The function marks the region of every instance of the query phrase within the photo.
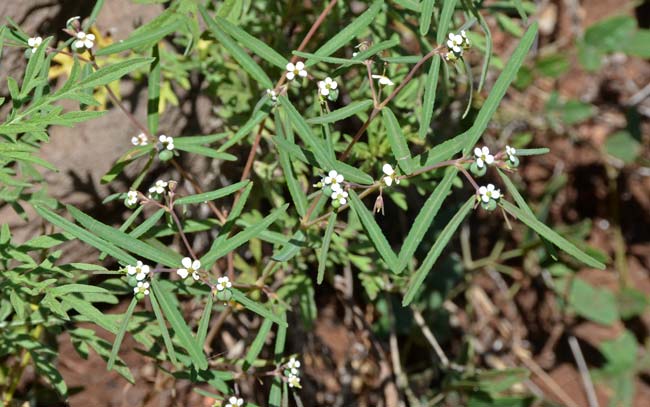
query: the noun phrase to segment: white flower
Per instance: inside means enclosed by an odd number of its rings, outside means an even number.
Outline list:
[[[31,49],[32,54],[36,52],[38,48],[42,43],[43,39],[39,36],[36,37],[33,37],[28,39],[28,46],[32,48]]]
[[[331,199],[338,202],[341,205],[345,205],[347,202],[348,192],[345,191],[341,189],[340,189],[333,191],[331,195]]]
[[[344,179],[343,175],[339,174],[335,170],[331,170],[326,177],[324,177],[323,181],[324,185],[330,185],[333,191],[337,191],[342,189],[341,184],[344,180]]]
[[[338,85],[336,81],[334,81],[329,77],[328,77],[323,81],[319,81],[318,84],[319,91],[322,96],[327,96],[329,95],[331,90],[333,90],[337,89]]]
[[[290,370],[292,375],[298,375],[299,369],[301,365],[300,361],[296,360],[295,357],[292,357],[287,364],[287,366]]]
[[[498,200],[501,196],[500,190],[494,188],[496,187],[492,184],[488,184],[486,188],[486,186],[481,186],[479,189],[479,194],[481,198],[481,199],[484,203],[488,203],[491,199]]]
[[[233,396],[228,399],[228,403],[223,407],[239,407],[243,406],[244,402],[245,401],[241,398],[238,398],[234,396]]]
[[[140,281],[145,279],[147,275],[148,275],[150,271],[150,267],[148,265],[144,265],[141,261],[137,261],[137,264],[134,266],[128,265],[127,268],[127,273],[130,275],[135,275],[136,280]]]
[[[131,138],[131,143],[135,146],[143,146],[148,144],[148,140],[146,135],[143,133],[139,133],[138,135]]]
[[[394,180],[396,184],[400,184],[400,180],[397,176],[393,168],[390,164],[384,164],[382,168],[382,172],[386,175],[383,178],[384,183],[388,186],[389,186],[393,185],[392,184]]]
[[[157,180],[155,184],[151,187],[149,188],[149,192],[151,193],[162,194],[165,192],[165,188],[166,188],[168,184],[166,181],[158,180]]]
[[[506,146],[506,154],[508,155],[508,159],[511,161],[515,161],[516,151],[516,149],[512,147],[508,146]]]
[[[184,257],[181,262],[184,268],[179,268],[176,273],[185,280],[190,273],[194,279],[197,280],[200,278],[198,272],[201,266],[201,262],[198,260],[193,260],[189,257]]]
[[[174,148],[174,142],[173,137],[168,136],[164,135],[160,135],[159,137],[159,141],[162,145],[163,148],[169,150],[173,150]]]
[[[294,387],[300,388],[301,387],[300,382],[300,378],[297,376],[293,374],[290,374],[287,379],[289,387],[293,388]]]
[[[138,200],[138,192],[134,190],[130,190],[127,194],[126,204],[129,206],[132,206],[136,204]]]
[[[490,154],[489,148],[485,146],[481,148],[475,147],[474,152],[476,159],[476,163],[478,168],[482,168],[486,165],[492,164],[494,161],[494,156]]]
[[[76,35],[76,39],[73,43],[73,47],[76,49],[90,49],[94,46],[95,36],[92,34],[87,34],[83,31],[79,31]]]
[[[447,47],[457,54],[461,54],[463,48],[462,48],[464,40],[463,36],[451,33],[449,33],[447,44]]]
[[[232,287],[232,283],[230,281],[228,277],[224,276],[223,277],[219,277],[217,280],[217,286],[216,284],[217,291],[224,291],[224,290]]]
[[[303,77],[303,78],[307,76],[307,72],[305,69],[304,62],[300,61],[295,64],[289,62],[286,66],[287,71],[286,76],[289,81],[291,81],[298,76]]]
[[[378,79],[379,84],[386,86],[393,86],[394,84],[388,77],[381,75],[372,75],[372,78],[377,79]]]
[[[149,295],[149,289],[150,285],[148,282],[144,282],[140,281],[141,282],[138,282],[136,287],[134,287],[134,294],[138,294]]]
[[[266,92],[269,97],[270,97],[273,102],[276,102],[277,100],[277,94],[275,90],[271,89],[267,89]]]

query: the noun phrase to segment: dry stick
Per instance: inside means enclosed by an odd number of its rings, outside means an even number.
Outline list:
[[[550,390],[568,407],[579,407],[571,397],[566,394],[563,389],[559,386],[555,380],[551,377],[533,360],[528,355],[525,350],[517,345],[513,349],[515,356],[530,370],[541,379]]]
[[[570,347],[577,364],[581,377],[588,401],[590,407],[599,407],[599,404],[596,395],[593,383],[590,376],[584,357],[578,342],[574,336],[570,336],[568,340]]]
[[[431,345],[436,353],[442,364],[445,368],[449,368],[449,361],[441,347],[432,332],[428,327],[421,313],[415,307],[411,307],[415,320],[418,325],[422,331],[425,337]]]

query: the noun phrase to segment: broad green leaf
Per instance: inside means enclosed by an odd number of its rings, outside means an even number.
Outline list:
[[[380,11],[383,5],[383,0],[375,0],[371,6],[366,11],[356,18],[352,23],[341,30],[317,50],[315,54],[321,57],[329,56],[342,47],[347,44],[358,35],[373,22],[375,18]],[[313,65],[317,62],[314,60],[308,60],[305,65],[308,67]]]
[[[152,28],[143,32],[135,32],[128,38],[122,41],[117,42],[97,51],[95,54],[99,56],[112,54],[137,48],[149,47],[157,43],[165,37],[179,30],[184,23],[183,19],[175,19],[175,21],[170,21],[163,25]]]
[[[399,270],[406,268],[429,228],[433,222],[443,202],[444,202],[452,188],[453,181],[458,171],[455,167],[448,170],[445,175],[438,185],[431,194],[420,210],[412,225],[411,229],[405,239],[398,256],[399,262]]]
[[[618,51],[632,35],[636,29],[637,23],[633,16],[621,15],[609,18],[599,21],[591,26],[585,31],[584,38],[585,43],[598,49],[604,52],[611,52]]]
[[[128,326],[129,321],[137,304],[138,301],[135,296],[134,296],[126,312],[122,316],[122,322],[119,329],[114,341],[113,345],[107,365],[107,370],[112,370],[114,366],[119,350]]]
[[[356,193],[352,190],[349,191],[350,202],[350,206],[358,216],[361,222],[376,250],[392,271],[396,273],[400,271],[398,259],[384,235],[382,231],[375,221],[373,215],[366,207]]]
[[[269,319],[265,319],[262,323],[259,330],[246,355],[243,366],[243,369],[246,370],[251,367],[257,358],[261,351],[263,347],[267,337],[272,327],[273,321]]]
[[[123,77],[127,74],[148,65],[155,60],[151,58],[139,57],[141,58],[131,58],[127,60],[103,67],[88,76],[75,87],[82,89],[94,88],[108,84]]]
[[[273,84],[269,77],[245,51],[224,31],[217,24],[210,16],[205,8],[201,5],[199,5],[199,10],[205,22],[217,41],[219,41],[235,60],[237,60],[241,67],[264,88],[273,88]]]
[[[168,252],[159,250],[146,243],[139,240],[128,234],[98,221],[74,207],[69,205],[66,207],[71,215],[81,224],[88,229],[94,231],[98,236],[115,245],[145,258],[165,265],[169,267],[179,267],[181,259],[180,254],[172,255]]]
[[[224,31],[232,37],[240,42],[242,45],[250,50],[256,55],[274,65],[284,70],[288,61],[281,55],[263,42],[223,18],[216,16],[214,20],[217,25]]]
[[[242,305],[247,309],[265,318],[274,322],[282,327],[287,327],[288,325],[285,320],[276,315],[260,303],[257,302],[250,299],[242,292],[236,289],[231,289],[233,297],[233,299]]]
[[[219,189],[214,191],[207,192],[183,197],[176,200],[175,204],[181,205],[186,204],[190,204],[203,203],[227,196],[240,190],[246,186],[249,182],[249,180],[245,180]]]
[[[218,243],[220,244],[212,246],[208,252],[200,259],[201,263],[208,267],[212,265],[217,260],[231,251],[236,249],[258,235],[276,221],[286,210],[289,204],[286,204],[279,208],[278,208],[260,222],[243,230],[234,236]],[[216,239],[214,243],[218,242]]]
[[[385,128],[386,126],[387,137],[389,141],[393,155],[396,159],[399,166],[406,175],[413,173],[413,168],[411,164],[411,155],[404,135],[397,119],[389,107],[382,108],[382,115]]]
[[[582,251],[570,242],[531,215],[507,201],[501,199],[500,203],[505,210],[520,220],[540,235],[564,251],[583,263],[591,267],[599,269],[605,269],[605,265]]]
[[[607,289],[595,287],[579,278],[576,278],[572,280],[569,292],[568,299],[570,305],[580,316],[601,324],[610,325],[618,320],[618,314],[616,300],[614,294]]]
[[[176,335],[180,344],[188,353],[195,367],[199,369],[208,369],[208,362],[204,353],[192,335],[190,330],[173,299],[172,301],[173,294],[165,289],[156,278],[151,279],[152,291],[156,296],[164,316],[168,320]]]
[[[161,331],[164,343],[168,353],[170,361],[175,365],[178,363],[173,345],[166,322],[157,300],[156,295],[152,289],[150,292],[149,299],[152,306],[153,311]]]
[[[474,195],[468,199],[444,228],[427,254],[422,263],[409,282],[406,293],[402,302],[403,307],[409,305],[413,300],[419,289],[424,282],[426,277],[442,252],[446,248],[448,243],[460,225],[466,217],[476,201],[476,197]]]
[[[479,139],[482,135],[511,83],[515,79],[516,75],[524,60],[537,34],[537,23],[533,23],[528,29],[522,38],[519,44],[508,61],[505,68],[499,76],[483,106],[477,115],[473,125],[465,135],[465,139],[463,145],[463,155],[466,156],[476,144]]]
[[[428,34],[430,27],[433,14],[434,5],[436,0],[422,0],[421,4],[420,15],[420,35],[425,36]],[[448,0],[443,3],[452,2]]]
[[[327,114],[306,120],[308,124],[324,124],[336,122],[344,119],[366,110],[373,106],[373,100],[366,100],[364,101],[359,101],[353,102],[349,104],[342,108],[333,111]]]
[[[318,265],[317,282],[319,284],[321,284],[323,280],[326,264],[331,238],[334,228],[336,221],[336,212],[332,212],[329,217],[326,229],[324,235],[321,248],[318,257],[319,267]]]
[[[75,224],[58,215],[46,208],[38,205],[33,205],[38,214],[46,220],[56,226],[69,233],[80,240],[92,246],[101,251],[108,253],[109,255],[126,264],[134,264],[138,261],[129,254],[111,243],[107,242]]]

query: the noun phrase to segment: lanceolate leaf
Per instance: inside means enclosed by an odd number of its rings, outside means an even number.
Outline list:
[[[520,220],[544,238],[554,244],[559,248],[583,263],[591,267],[603,270],[605,265],[582,251],[570,242],[528,213],[507,201],[503,200],[500,203],[505,210]]]
[[[411,174],[413,170],[411,164],[411,155],[404,135],[397,119],[389,107],[382,108],[382,115],[388,138],[393,154],[396,159],[399,166],[406,174]]]
[[[138,69],[146,66],[155,60],[153,58],[132,58],[125,61],[102,67],[88,76],[75,87],[82,89],[94,88],[100,86],[106,85],[121,78],[127,74]]]
[[[96,52],[98,56],[111,54],[140,47],[149,46],[156,43],[168,35],[177,31],[183,24],[183,20],[179,19],[154,28],[145,32],[138,32],[131,36],[125,40],[117,42],[105,48],[101,49]]]
[[[176,355],[166,322],[157,300],[156,299],[156,294],[151,289],[149,297],[156,319],[160,328],[170,361],[175,365],[178,363],[177,360]]]
[[[210,293],[202,315],[198,328],[196,336],[198,346],[202,348],[205,343],[212,313],[213,303],[214,299],[212,293]]]
[[[455,232],[467,215],[476,201],[476,197],[472,195],[459,210],[444,228],[431,248],[420,266],[413,276],[407,288],[407,291],[401,305],[406,306],[412,302],[419,289],[423,283],[426,277]]]
[[[199,194],[192,195],[180,198],[174,202],[179,205],[188,204],[205,203],[203,202],[213,201],[222,197],[227,196],[238,191],[246,186],[250,182],[246,180],[219,189],[217,190]]]
[[[375,221],[373,215],[366,207],[361,200],[353,190],[349,190],[350,206],[352,208],[359,218],[370,239],[378,253],[393,272],[400,272],[398,259],[384,235],[382,231]]]
[[[107,365],[107,369],[110,370],[113,368],[115,362],[122,342],[128,326],[128,323],[132,315],[136,305],[138,301],[135,296],[134,296],[127,310],[122,317],[123,318],[118,332],[115,338],[109,359]]]
[[[216,16],[215,18],[215,22],[221,29],[240,42],[245,47],[251,50],[256,55],[274,65],[284,70],[288,60],[282,56],[263,42],[223,18]]]
[[[264,345],[266,339],[271,329],[273,321],[269,319],[265,319],[262,323],[258,332],[249,350],[246,355],[243,367],[245,371],[254,363],[261,351]]]
[[[372,100],[361,101],[353,102],[349,104],[342,108],[333,111],[327,114],[313,118],[307,120],[307,123],[314,124],[320,124],[331,123],[339,121],[354,115],[360,112],[365,111],[373,105]]]
[[[421,14],[420,19],[420,35],[425,36],[428,34],[430,27],[434,8],[435,0],[422,0],[421,5],[421,11],[420,9]]]
[[[264,306],[261,304],[248,298],[244,293],[236,289],[231,289],[233,297],[233,299],[242,305],[249,310],[265,318],[274,322],[282,327],[286,327],[289,325],[283,319],[276,315]]]
[[[160,285],[156,278],[151,279],[152,291],[156,296],[163,314],[169,322],[175,333],[181,346],[187,351],[195,367],[199,369],[207,369],[208,365],[207,359],[201,348],[197,343],[179,310],[172,300],[172,293],[167,291],[162,285]]]
[[[420,210],[405,240],[398,256],[399,262],[399,269],[402,270],[407,266],[421,242],[424,236],[433,222],[442,204],[447,197],[452,187],[453,181],[458,171],[456,168],[450,168]]]
[[[381,9],[383,4],[383,0],[375,0],[372,5],[349,25],[340,31],[333,37],[318,49],[315,54],[322,57],[329,56],[340,48],[349,43],[354,37],[358,35],[367,27],[371,24]],[[317,62],[314,60],[308,60],[305,65],[308,67],[313,65]]]
[[[332,212],[329,217],[327,226],[325,231],[321,248],[318,257],[319,264],[318,268],[317,279],[317,283],[321,284],[323,280],[326,264],[331,238],[336,220],[336,212]]]
[[[302,140],[309,148],[312,153],[323,170],[327,170],[333,167],[333,163],[328,154],[323,144],[316,136],[310,127],[300,114],[290,102],[286,96],[280,96],[279,98],[281,106],[287,113],[287,115],[293,126]]]

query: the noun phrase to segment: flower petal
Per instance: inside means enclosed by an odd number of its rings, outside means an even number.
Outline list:
[[[192,266],[192,259],[189,257],[184,257],[181,262],[182,265],[186,268],[191,268]]]
[[[383,165],[382,169],[383,173],[390,176],[390,175],[394,174],[394,170],[393,167],[389,164],[387,163]]]

